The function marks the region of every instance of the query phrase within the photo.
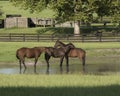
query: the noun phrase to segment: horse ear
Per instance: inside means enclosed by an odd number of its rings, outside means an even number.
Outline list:
[[[58,38],[56,42],[59,42],[59,40]]]

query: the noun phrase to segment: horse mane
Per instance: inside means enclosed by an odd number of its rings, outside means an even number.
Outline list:
[[[67,45],[65,44],[59,40],[55,41],[63,45],[63,46]]]
[[[75,45],[74,44],[70,42],[71,43],[65,44],[68,45],[72,45],[75,49]]]
[[[74,48],[75,48],[74,44],[70,42],[71,43],[65,44],[59,40],[57,40],[55,44],[55,45],[59,46],[69,46],[69,45],[73,47]],[[59,45],[57,45],[57,44],[58,44]]]

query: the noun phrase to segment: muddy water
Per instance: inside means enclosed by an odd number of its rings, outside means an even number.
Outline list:
[[[102,56],[98,56],[90,57],[86,59],[86,73],[91,74],[106,74],[120,72],[120,55],[110,56],[112,55],[108,56],[104,55]],[[1,65],[0,68],[0,74],[19,74],[19,63],[17,62],[14,64],[0,64]],[[70,57],[69,68],[69,74],[78,74],[83,72],[82,69],[82,65],[80,60],[78,59],[71,59]],[[49,74],[61,74],[59,64],[59,59],[52,59],[54,58],[50,59],[50,65]],[[46,74],[46,68],[47,70],[46,62],[41,60],[40,59],[37,65],[37,73],[42,74]],[[34,69],[33,65],[34,61],[30,61],[28,60],[26,61],[27,69],[25,73],[26,74],[34,74]],[[66,74],[66,63],[64,60],[63,65],[63,72],[61,72]],[[24,68],[22,68],[22,71],[24,71]]]
[[[113,73],[120,72],[120,65],[118,64],[87,64],[86,67],[86,72],[92,74],[98,74],[109,73]],[[0,69],[0,74],[19,74],[19,66],[15,66],[17,67],[8,67],[10,68],[2,67]],[[82,72],[82,65],[78,64],[73,64],[69,66],[69,74],[80,73]],[[59,74],[61,73],[60,70],[59,66],[57,65],[52,65],[51,67],[50,65],[49,74]],[[46,74],[46,67],[47,69],[46,65],[41,65],[43,66],[37,66],[37,73],[42,74]],[[34,74],[33,67],[34,66],[27,66],[27,70],[26,70],[25,74]],[[63,73],[66,73],[66,67],[67,66],[63,65]]]

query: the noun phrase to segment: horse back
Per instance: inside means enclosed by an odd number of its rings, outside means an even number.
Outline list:
[[[68,56],[71,57],[81,57],[79,58],[84,57],[85,57],[86,53],[85,50],[84,50],[80,48],[73,48],[69,51]]]

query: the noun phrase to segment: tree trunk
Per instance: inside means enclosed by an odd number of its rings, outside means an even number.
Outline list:
[[[78,20],[74,22],[74,35],[80,35],[80,21]]]

